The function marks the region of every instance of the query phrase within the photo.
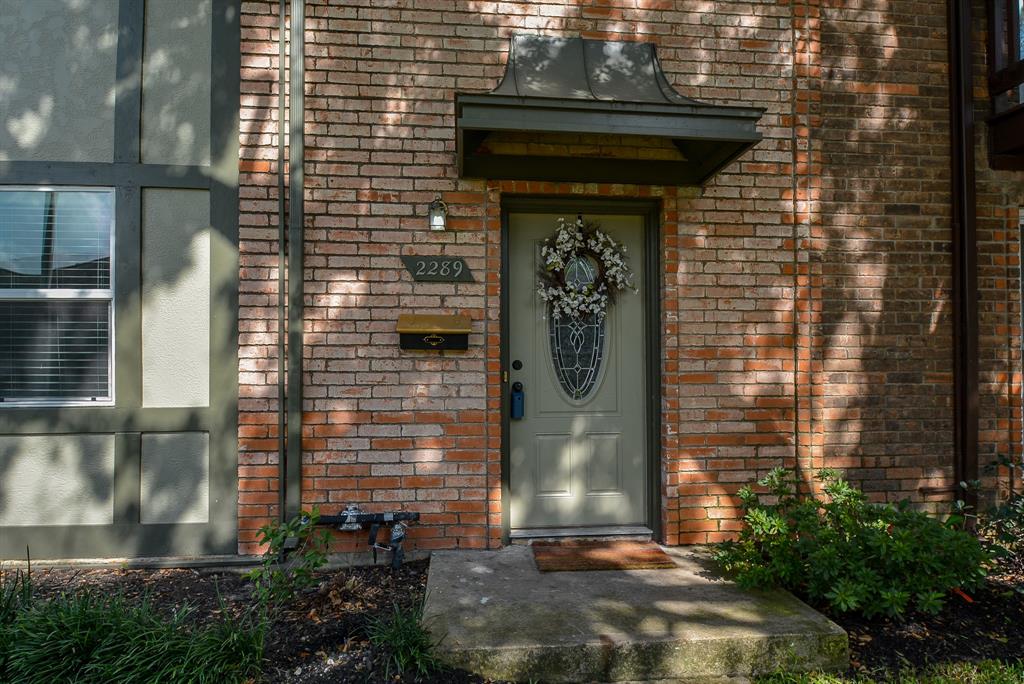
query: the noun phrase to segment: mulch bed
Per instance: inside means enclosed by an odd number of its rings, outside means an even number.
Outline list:
[[[408,606],[424,599],[428,561],[416,561],[394,572],[387,566],[360,567],[320,573],[320,586],[297,597],[277,620],[267,643],[266,681],[305,684],[317,682],[416,682],[415,677],[385,677],[387,653],[369,643],[363,630],[373,618],[393,611],[393,605]],[[921,667],[936,663],[988,659],[1014,661],[1024,657],[1024,575],[1016,570],[991,577],[984,589],[970,594],[971,602],[952,596],[943,612],[935,616],[913,614],[901,621],[832,616],[850,635],[851,673],[879,676],[910,666]],[[253,602],[250,584],[238,574],[201,570],[34,569],[33,578],[38,595],[45,596],[88,586],[108,593],[121,592],[126,598],[146,598],[159,609],[173,610],[191,604],[198,620],[214,618],[221,610],[220,596],[226,608],[237,614]],[[487,681],[463,671],[440,671],[422,682],[481,683]]]
[[[871,620],[843,615],[830,617],[848,632],[851,656],[850,675],[859,674],[877,677],[896,673],[909,666],[920,668],[935,663],[987,660],[1015,662],[1024,657],[1024,575],[1013,573],[990,576],[985,587],[962,598],[951,595],[944,610],[937,615],[910,614],[901,621],[878,618]]]
[[[426,679],[385,675],[387,654],[367,641],[364,629],[375,617],[392,613],[394,604],[404,607],[423,601],[426,586],[428,561],[408,562],[396,572],[385,566],[358,567],[319,573],[319,586],[300,595],[287,606],[275,623],[267,642],[265,678],[267,682],[301,684],[320,682],[355,682],[366,683],[415,681],[459,684],[486,681],[463,671],[441,671]],[[147,597],[153,607],[170,612],[187,604],[194,607],[197,621],[217,617],[221,611],[221,598],[226,609],[237,614],[253,603],[251,584],[237,573],[184,569],[139,570],[87,569],[33,569],[32,576],[37,595],[43,597],[87,587],[107,593],[119,593],[130,600]]]

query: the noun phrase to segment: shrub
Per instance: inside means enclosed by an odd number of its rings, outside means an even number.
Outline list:
[[[990,555],[972,535],[955,527],[963,521],[952,517],[946,524],[908,507],[906,502],[893,506],[867,503],[864,495],[832,470],[821,471],[818,476],[824,483],[824,498],[798,495],[792,472],[779,468],[758,482],[767,489],[775,503],[767,503],[748,486],[739,491],[745,524],[738,540],[719,544],[715,558],[741,585],[750,588],[784,587],[818,604],[825,603],[835,612],[857,612],[869,618],[881,614],[898,617],[913,609],[933,614],[940,611],[951,588],[975,589],[984,579]]]
[[[261,670],[266,623],[248,616],[240,619],[224,619],[210,626],[196,626],[188,609],[178,611],[169,617],[158,613],[147,602],[133,606],[118,596],[108,597],[86,591],[35,602],[23,607],[6,629],[6,672],[0,672],[0,680],[28,684],[70,681],[82,683],[134,682],[201,683],[241,682],[256,676]]]
[[[370,641],[376,646],[385,649],[387,657],[385,677],[390,679],[393,666],[398,674],[415,674],[424,677],[437,667],[438,661],[432,650],[436,645],[422,623],[422,604],[410,608],[402,609],[396,603],[392,614],[379,617],[370,623],[367,630]]]
[[[1005,502],[979,519],[979,530],[985,539],[994,546],[998,553],[1000,565],[1008,572],[1024,572],[1024,495],[1018,494],[1012,496]]]
[[[315,572],[327,563],[326,553],[330,536],[328,530],[315,530],[319,520],[319,511],[314,507],[311,511],[304,512],[287,523],[274,523],[263,526],[259,531],[259,543],[267,546],[260,566],[247,574],[248,578],[254,582],[257,599],[263,607],[269,607],[292,598],[297,592],[316,584]],[[295,549],[288,555],[289,547],[293,545]]]

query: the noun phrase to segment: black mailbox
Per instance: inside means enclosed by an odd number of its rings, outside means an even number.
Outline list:
[[[468,316],[456,315],[432,315],[400,314],[396,328],[400,335],[400,349],[413,350],[464,351],[468,349],[468,336],[471,331],[471,322]]]

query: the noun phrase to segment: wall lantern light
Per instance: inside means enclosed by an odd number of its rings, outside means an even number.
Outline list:
[[[442,231],[446,229],[448,208],[446,203],[441,200],[440,196],[436,196],[434,200],[430,203],[428,211],[429,221],[429,226],[430,230]]]

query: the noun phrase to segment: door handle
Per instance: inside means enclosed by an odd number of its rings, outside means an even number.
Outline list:
[[[525,409],[525,396],[523,384],[522,382],[517,381],[512,384],[511,389],[510,414],[511,419],[516,420],[520,420],[524,417]]]

